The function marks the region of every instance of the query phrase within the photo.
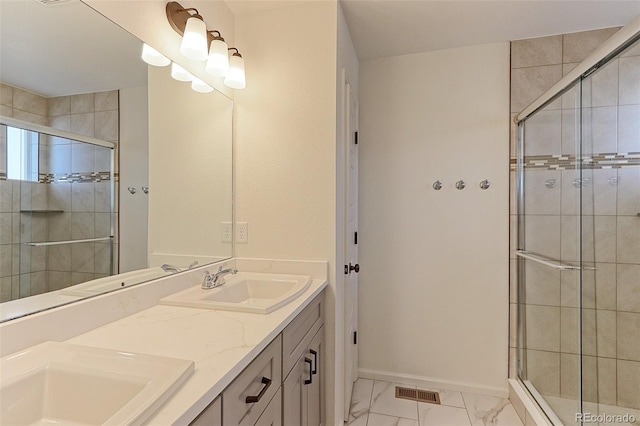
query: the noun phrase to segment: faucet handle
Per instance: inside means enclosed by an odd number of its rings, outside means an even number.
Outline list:
[[[205,271],[204,280],[203,278],[202,287],[204,289],[208,289],[212,288],[214,279],[214,275],[210,274],[209,271]]]

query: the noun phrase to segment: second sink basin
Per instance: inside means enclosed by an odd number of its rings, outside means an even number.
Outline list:
[[[161,304],[211,309],[226,310],[266,314],[274,311],[288,303],[302,293],[309,287],[311,280],[310,276],[246,272],[239,272],[238,274],[226,276],[226,284],[212,289],[202,289],[198,287],[194,287],[175,294],[161,300]]]
[[[123,352],[58,342],[46,342],[0,360],[0,424],[15,425],[65,424],[72,425],[140,425],[163,404],[194,370],[194,361]]]

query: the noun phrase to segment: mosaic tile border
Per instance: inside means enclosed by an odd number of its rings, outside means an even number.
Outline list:
[[[39,174],[39,183],[92,183],[111,180],[111,175],[109,171],[102,172],[81,172],[62,174]],[[118,181],[118,174],[114,172],[114,180]]]
[[[584,156],[579,159],[572,155],[524,156],[524,168],[530,170],[534,169],[543,170],[573,170],[580,166],[584,169],[615,169],[632,166],[640,166],[640,152],[632,152],[628,153],[601,153],[588,156]],[[517,159],[511,157],[510,164],[510,168],[514,171],[517,167]]]
[[[111,180],[111,176],[109,172],[85,172],[83,173],[72,173],[56,175],[57,174],[39,174],[38,183],[61,183],[65,182],[70,183],[92,183]],[[5,172],[0,172],[0,180],[8,180]],[[113,177],[114,182],[119,182],[119,173],[115,172]]]

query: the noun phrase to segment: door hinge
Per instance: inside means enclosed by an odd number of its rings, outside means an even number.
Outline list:
[[[354,136],[354,142],[357,146],[358,142],[358,131],[355,131]]]
[[[356,244],[357,246],[358,242],[358,232],[356,232],[358,231],[354,232],[354,244]]]
[[[353,344],[356,345],[357,345],[357,331],[354,331],[353,334]]]

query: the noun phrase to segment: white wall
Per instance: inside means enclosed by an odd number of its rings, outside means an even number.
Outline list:
[[[119,90],[120,114],[119,172],[120,180],[119,223],[119,238],[120,246],[119,269],[120,273],[148,267],[148,196],[140,189],[144,186],[149,187],[148,133],[147,87],[138,87]],[[135,187],[137,191],[135,195],[128,192],[127,187]]]
[[[365,61],[360,63],[360,245],[360,373],[370,377],[399,378],[429,382],[470,390],[507,395],[508,302],[509,66],[509,43],[500,43]],[[487,191],[480,190],[478,183],[488,178],[493,186]],[[468,184],[461,192],[453,185],[461,178]],[[441,180],[445,186],[439,191],[432,190],[432,182]]]
[[[284,7],[236,16],[236,42],[242,46],[247,65],[247,88],[235,93],[236,109],[234,128],[235,143],[234,147],[235,220],[249,223],[249,240],[247,244],[236,244],[235,256],[293,259],[326,260],[330,261],[330,286],[327,290],[326,317],[327,362],[326,377],[328,424],[333,424],[334,357],[335,301],[335,266],[336,108],[336,2],[290,2]]]

